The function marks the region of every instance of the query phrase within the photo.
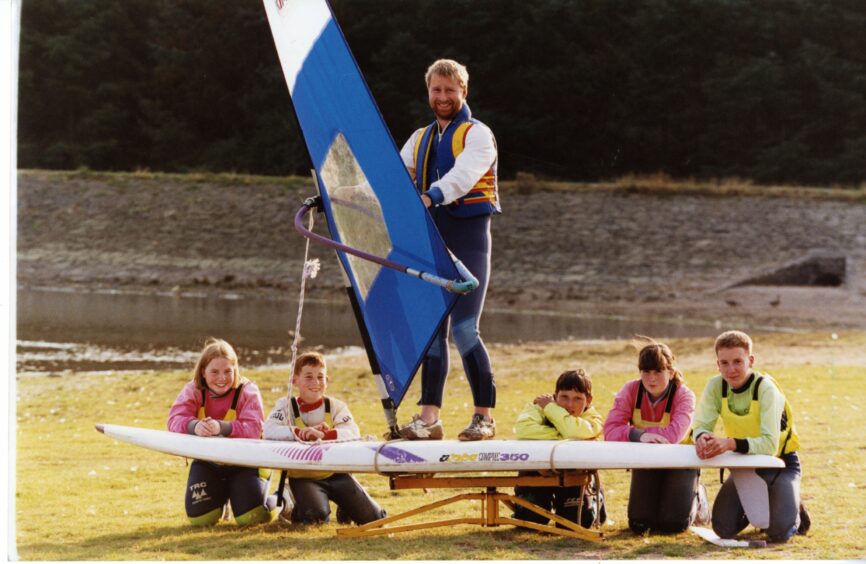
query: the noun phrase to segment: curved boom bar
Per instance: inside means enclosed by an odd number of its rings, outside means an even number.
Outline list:
[[[362,251],[312,232],[303,225],[303,217],[312,209],[318,207],[316,198],[308,198],[297,212],[294,221],[295,229],[305,237],[317,243],[383,266],[418,278],[427,282],[441,287],[450,292],[460,294],[467,294],[475,290],[479,285],[478,279],[448,250],[458,272],[464,280],[449,280],[433,274],[417,270]]]

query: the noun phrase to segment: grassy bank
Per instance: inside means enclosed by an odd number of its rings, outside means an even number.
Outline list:
[[[518,172],[514,179],[502,180],[500,188],[505,193],[530,193],[542,191],[567,192],[605,191],[662,195],[697,195],[717,197],[755,196],[778,198],[845,201],[855,203],[866,203],[866,183],[858,185],[837,185],[825,187],[786,185],[759,185],[748,179],[732,178],[708,179],[701,180],[671,177],[663,173],[647,175],[627,175],[606,181],[592,182],[575,182],[543,179],[529,173]],[[83,168],[75,170],[22,170],[18,172],[20,179],[39,177],[49,178],[57,182],[103,182],[111,186],[123,188],[139,182],[198,184],[209,184],[227,187],[246,187],[280,185],[293,189],[314,190],[310,177],[276,177],[244,174],[203,172],[175,173],[152,172],[147,170],[128,172],[96,171]]]
[[[812,512],[813,526],[808,537],[795,537],[790,543],[761,550],[723,550],[689,535],[640,537],[627,531],[626,512],[629,475],[623,471],[601,472],[608,495],[607,541],[599,545],[504,527],[490,529],[462,526],[365,539],[335,538],[335,525],[308,528],[275,524],[244,529],[226,523],[201,531],[187,526],[182,500],[187,471],[184,460],[112,441],[94,431],[93,424],[103,422],[164,429],[167,410],[189,374],[178,372],[19,378],[17,384],[16,542],[19,558],[31,560],[186,560],[253,559],[257,560],[524,559],[740,558],[855,559],[866,557],[866,504],[864,500],[866,451],[861,422],[866,403],[866,333],[841,334],[835,339],[823,333],[806,335],[763,335],[757,349],[759,367],[775,375],[792,400],[803,444],[803,497]],[[612,405],[613,395],[627,378],[635,377],[635,351],[628,342],[581,343],[571,341],[492,347],[498,394],[497,418],[499,438],[513,438],[512,424],[525,403],[540,392],[551,391],[553,379],[565,368],[582,366],[593,375],[595,404],[603,413]],[[376,392],[363,357],[351,357],[332,367],[330,394],[348,399],[363,433],[378,434],[384,429]],[[670,340],[690,387],[699,393],[713,372],[712,344],[706,340]],[[391,515],[450,495],[447,491],[389,491],[383,477],[361,474],[360,480]],[[457,370],[449,382],[443,418],[450,439],[466,424],[470,410],[468,387]],[[268,409],[284,391],[285,373],[261,369],[245,373],[259,385]],[[719,487],[717,472],[706,472],[702,478],[713,499]],[[411,398],[417,397],[417,380],[402,409],[402,420],[413,413]],[[468,504],[440,513],[441,518],[478,510]]]

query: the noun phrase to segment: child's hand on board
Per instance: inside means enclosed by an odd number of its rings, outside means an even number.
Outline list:
[[[305,441],[313,441],[321,439],[325,436],[324,432],[315,427],[311,427],[300,430],[299,435],[300,438]]]
[[[210,436],[218,436],[220,433],[220,425],[218,421],[208,417],[199,421],[196,425],[194,429],[195,434],[199,436],[209,437]]]
[[[640,438],[640,442],[646,443],[665,444],[669,444],[669,440],[663,436],[658,434],[649,432],[644,432]]]

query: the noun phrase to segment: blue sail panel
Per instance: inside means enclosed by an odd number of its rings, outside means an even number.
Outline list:
[[[317,175],[331,236],[342,243],[388,260],[452,280],[460,277],[430,216],[424,207],[380,113],[328,5],[325,0],[263,0],[293,103]],[[352,287],[383,380],[390,398],[399,405],[429,346],[458,297],[431,284],[353,256],[337,252]]]

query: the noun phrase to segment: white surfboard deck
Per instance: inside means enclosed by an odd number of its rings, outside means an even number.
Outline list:
[[[692,526],[690,530],[705,540],[715,545],[728,548],[762,548],[766,547],[766,541],[762,540],[721,539],[713,530],[704,527]]]
[[[169,454],[230,465],[276,469],[366,473],[401,473],[507,471],[511,472],[525,470],[696,468],[764,468],[783,467],[782,461],[776,457],[728,452],[708,460],[699,460],[692,445],[667,445],[624,442],[580,441],[491,440],[468,442],[450,440],[428,441],[392,441],[388,442],[358,441],[305,443],[256,439],[236,439],[220,437],[206,437],[119,425],[103,424],[96,427],[105,435],[134,445]]]

